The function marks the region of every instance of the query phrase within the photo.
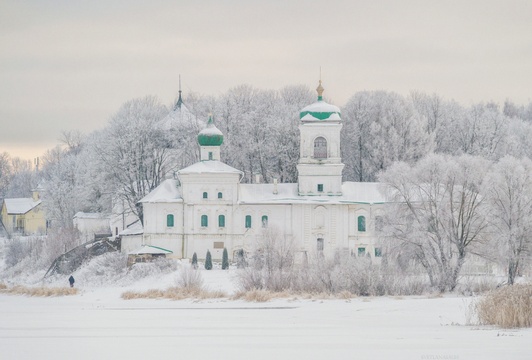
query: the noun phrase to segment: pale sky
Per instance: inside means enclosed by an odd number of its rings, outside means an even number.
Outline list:
[[[154,95],[167,105],[177,97],[179,73],[184,91],[217,96],[240,84],[249,84],[258,88],[275,89],[298,84],[316,88],[321,65],[325,96],[338,106],[343,106],[354,93],[363,90],[388,90],[407,96],[411,90],[438,94],[466,105],[476,102],[511,100],[521,105],[532,101],[532,1],[496,0],[370,0],[366,1],[350,0],[295,1],[291,0],[176,0],[170,1],[104,0],[0,0],[0,151],[29,159],[39,156],[57,144],[62,130],[79,130],[85,133],[102,128],[124,102],[133,98]]]

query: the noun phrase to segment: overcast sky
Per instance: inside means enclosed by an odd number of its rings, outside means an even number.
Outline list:
[[[0,152],[7,151],[12,155],[30,159],[42,155],[46,149],[55,146],[62,130],[78,130],[87,133],[104,127],[110,116],[127,100],[153,94],[169,105],[177,96],[179,74],[181,74],[183,91],[217,95],[243,83],[260,88],[279,89],[287,85],[302,84],[315,89],[321,65],[325,94],[335,105],[343,106],[355,92],[363,90],[387,90],[406,95],[412,90],[438,94],[466,105],[491,100],[501,103],[508,98],[522,105],[532,100],[532,1],[494,0],[418,0],[359,1],[323,0],[319,1],[289,0],[198,0],[148,1],[126,0],[80,0],[0,1]]]

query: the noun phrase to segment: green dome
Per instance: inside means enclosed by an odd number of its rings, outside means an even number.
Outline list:
[[[207,127],[198,134],[198,142],[200,146],[218,146],[222,145],[223,141],[223,134],[214,124],[211,116],[210,115],[207,125]]]
[[[300,120],[305,121],[325,121],[323,120],[341,121],[341,114],[339,108],[324,101],[323,100],[322,94],[324,90],[321,84],[321,80],[320,79],[318,88],[316,89],[318,93],[318,101],[312,104],[307,106],[300,111]]]

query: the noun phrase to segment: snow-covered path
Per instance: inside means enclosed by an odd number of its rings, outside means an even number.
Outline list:
[[[254,359],[526,359],[532,358],[532,329],[520,330],[503,330],[486,327],[465,326],[467,309],[470,298],[451,297],[437,298],[416,297],[394,298],[360,298],[349,300],[277,300],[265,303],[221,300],[212,301],[122,300],[119,296],[123,289],[93,289],[76,296],[56,298],[35,298],[0,295],[0,359],[144,359],[148,358]]]

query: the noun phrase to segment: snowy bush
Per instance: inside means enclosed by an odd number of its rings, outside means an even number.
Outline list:
[[[186,288],[193,289],[191,288],[201,289],[203,286],[203,279],[199,270],[197,270],[191,266],[185,264],[178,270],[178,274],[176,280],[176,285],[180,288]]]
[[[238,270],[236,274],[236,280],[241,291],[263,290],[273,292],[288,292],[304,294],[327,294],[344,297],[354,295],[365,296],[400,295],[421,294],[427,292],[430,288],[427,276],[419,275],[419,268],[412,272],[406,272],[395,264],[378,265],[373,263],[370,258],[336,254],[332,258],[320,255],[311,258],[304,264],[291,264],[287,267],[278,266],[269,268],[265,266],[265,255],[263,250],[258,256],[252,255],[250,259],[250,266]]]
[[[82,286],[92,285],[93,286],[112,284],[119,282],[125,277],[127,276],[126,271],[127,255],[119,252],[111,252],[94,258],[77,270],[74,276],[76,280],[76,284]],[[56,275],[51,278],[50,281],[66,281],[67,276],[61,275]]]
[[[19,263],[25,258],[31,255],[30,250],[29,242],[18,238],[14,238],[7,241],[5,253],[5,263],[7,267],[13,267]]]

